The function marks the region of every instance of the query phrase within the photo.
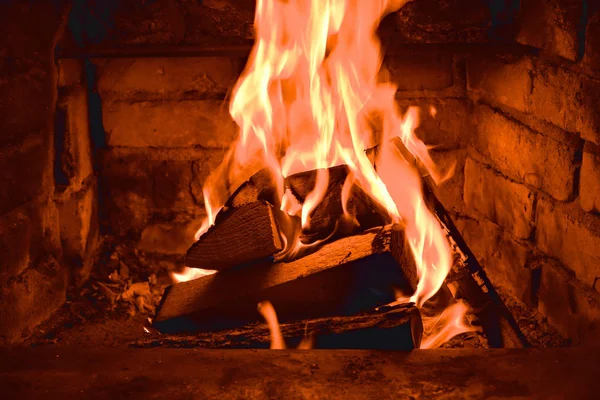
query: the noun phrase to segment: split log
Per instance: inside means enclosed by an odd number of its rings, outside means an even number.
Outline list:
[[[309,226],[303,230],[303,241],[308,243],[325,238],[333,234],[337,237],[348,236],[377,226],[381,226],[390,222],[385,209],[372,200],[370,196],[354,182],[348,182],[349,186],[346,207],[348,215],[344,216],[343,199],[343,191],[347,179],[353,179],[347,165],[341,165],[322,170],[313,170],[295,174],[286,178],[286,185],[301,204],[314,189],[318,173],[324,171],[328,174],[328,185],[323,198],[309,216]]]
[[[190,267],[208,269],[221,270],[266,259],[283,250],[284,246],[280,236],[279,229],[276,219],[276,215],[279,211],[267,202],[256,201],[239,207],[224,210],[218,214],[215,224],[192,245],[186,255],[185,264]]]
[[[307,320],[296,321],[280,324],[281,334],[289,348],[296,348],[301,341],[310,340],[314,349],[356,349],[411,350],[420,346],[423,330],[422,319],[419,311],[413,304],[405,304],[384,312],[371,312],[358,315],[329,317]],[[140,340],[133,343],[132,347],[211,348],[268,348],[272,339],[266,323],[248,325],[241,328],[211,333],[197,333],[193,335],[169,335],[158,338]]]
[[[255,307],[259,301],[268,300],[273,304],[281,322],[298,319],[338,315],[352,315],[394,301],[396,289],[411,294],[416,280],[416,269],[402,230],[397,226],[387,226],[373,229],[362,234],[345,238],[326,244],[315,252],[297,260],[270,264],[258,264],[253,267],[221,272],[191,281],[172,285],[165,291],[152,325],[162,332],[213,330],[239,326],[262,319]]]
[[[271,171],[267,168],[263,168],[253,175],[250,179],[239,186],[229,198],[225,205],[224,209],[237,208],[258,201],[266,201],[276,206],[280,204],[281,199],[277,196],[277,183]]]

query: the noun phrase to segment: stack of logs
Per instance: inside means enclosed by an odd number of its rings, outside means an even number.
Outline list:
[[[416,267],[401,226],[390,222],[385,211],[353,181],[350,170],[343,165],[328,169],[329,182],[323,199],[310,214],[308,224],[301,230],[299,219],[281,211],[274,178],[267,169],[259,171],[233,193],[216,217],[215,222],[188,251],[185,262],[188,267],[215,270],[219,273],[171,286],[166,290],[152,325],[162,333],[219,331],[253,325],[262,318],[256,306],[259,302],[267,300],[273,304],[282,327],[282,334],[289,340],[299,339],[299,333],[316,335],[316,346],[323,348],[349,348],[410,349],[419,347],[423,331],[420,311],[412,304],[391,307],[386,305],[395,301],[398,293],[411,294],[416,289],[417,277]],[[448,286],[444,285],[438,294],[447,305],[457,293],[474,308],[481,311],[482,325],[490,316],[490,301],[471,275],[455,267]],[[309,171],[286,177],[283,188],[301,205],[315,186],[318,171]],[[492,328],[486,335],[499,343],[488,343],[493,347],[517,346],[510,328],[497,322],[503,318],[492,311]],[[285,243],[296,232],[301,232],[297,240],[306,244],[301,250],[290,252]]]

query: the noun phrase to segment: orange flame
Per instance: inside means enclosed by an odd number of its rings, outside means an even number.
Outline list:
[[[267,323],[269,330],[271,342],[270,349],[286,349],[286,345],[281,332],[276,312],[274,308],[271,303],[267,301],[263,301],[258,304],[257,308],[259,312],[263,317]]]
[[[430,319],[423,318],[424,322],[424,338],[421,343],[420,349],[428,349],[437,348],[455,336],[462,333],[476,331],[477,329],[464,320],[467,313],[468,308],[463,302],[458,302],[445,309],[440,315]]]
[[[256,41],[245,69],[235,86],[229,112],[239,127],[239,138],[229,151],[223,163],[208,179],[203,190],[207,216],[196,236],[202,235],[214,222],[216,215],[228,198],[227,179],[252,165],[258,168],[268,167],[275,178],[282,209],[290,215],[300,216],[303,228],[310,223],[309,216],[326,194],[329,176],[326,168],[345,164],[351,169],[342,193],[344,209],[353,181],[386,209],[392,222],[402,223],[418,268],[419,282],[415,293],[408,299],[421,306],[438,291],[451,267],[452,260],[450,247],[440,224],[425,204],[421,190],[421,180],[417,170],[399,154],[389,140],[398,136],[410,152],[421,161],[435,182],[441,180],[425,145],[413,132],[419,123],[418,109],[412,107],[402,116],[395,101],[396,87],[380,74],[383,56],[376,30],[382,18],[405,4],[406,0],[258,0],[255,17]],[[284,176],[314,169],[318,170],[315,187],[302,204],[293,201],[290,193],[284,193]],[[284,238],[287,251],[293,253],[303,246],[298,237]],[[377,171],[364,151],[379,144]],[[207,273],[186,271],[173,277],[181,282]]]

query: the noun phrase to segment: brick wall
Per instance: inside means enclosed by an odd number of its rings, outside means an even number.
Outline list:
[[[598,10],[581,1],[549,0],[545,1],[522,1],[520,28],[516,38],[518,42],[539,49],[526,56],[505,52],[494,57],[471,54],[466,60],[468,96],[473,105],[471,120],[473,128],[464,175],[464,198],[466,207],[461,218],[467,242],[473,246],[495,283],[509,290],[514,296],[538,309],[563,335],[577,343],[597,343],[600,332],[600,287],[596,282],[600,276],[599,152],[600,132],[600,67],[597,46],[600,23]]]
[[[229,116],[226,98],[242,68],[244,60],[228,57],[133,58],[96,59],[97,89],[101,99],[103,129],[106,136],[106,147],[100,151],[99,165],[108,232],[131,241],[138,250],[150,253],[182,255],[193,242],[195,233],[204,214],[202,184],[210,172],[217,167],[237,134],[236,126]]]
[[[91,218],[86,218],[86,203],[94,202],[94,193],[81,191],[93,183],[85,178],[93,173],[84,149],[87,136],[85,121],[80,120],[79,115],[88,113],[84,90],[73,90],[65,97],[58,98],[59,86],[66,83],[58,76],[54,58],[54,46],[62,34],[65,23],[66,2],[56,1],[34,2],[1,2],[0,13],[3,17],[0,30],[0,166],[0,343],[15,343],[32,328],[47,318],[65,302],[68,282],[82,271],[85,257],[74,260],[75,253],[82,254],[89,249],[84,232],[89,231]],[[70,149],[64,153],[54,148]]]

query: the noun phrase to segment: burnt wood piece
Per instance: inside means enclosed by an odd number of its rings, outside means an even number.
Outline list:
[[[296,321],[280,324],[280,330],[288,348],[297,348],[301,341],[308,340],[315,349],[378,349],[411,350],[420,346],[423,330],[422,319],[419,311],[413,304],[404,304],[388,311],[367,313],[349,316],[338,316]],[[131,347],[170,347],[179,348],[183,347],[212,348],[269,348],[271,337],[268,327],[265,323],[247,325],[241,328],[211,333],[197,333],[193,335],[174,335],[150,339],[139,340],[131,344]]]
[[[214,225],[206,232],[190,247],[185,258],[185,264],[190,267],[217,270],[221,270],[265,259],[283,250],[284,246],[280,236],[275,214],[279,211],[273,208],[269,203],[257,201],[238,208],[232,208],[219,213]]]
[[[348,182],[351,186],[349,191],[346,206],[349,218],[344,218],[344,210],[342,202],[344,185],[347,179],[352,179],[351,173],[346,165],[327,168],[328,180],[328,185],[323,198],[309,216],[309,226],[303,230],[303,241],[308,242],[323,239],[333,234],[337,237],[347,236],[371,228],[384,225],[390,222],[387,211],[376,202],[354,182]],[[312,170],[295,174],[287,177],[285,183],[300,203],[304,203],[307,197],[314,189],[318,173],[326,170]]]
[[[463,238],[448,212],[435,194],[434,189],[435,185],[421,162],[406,148],[401,139],[397,137],[391,140],[401,156],[415,167],[421,174],[425,199],[446,232],[457,258],[446,280],[450,286],[456,299],[462,299],[471,307],[483,329],[490,346],[495,348],[508,347],[514,348],[530,346],[528,341],[481,266]]]
[[[267,168],[263,168],[254,174],[250,179],[239,186],[229,198],[225,205],[225,209],[240,207],[257,201],[266,201],[274,205],[279,206],[281,200],[278,196],[277,191],[277,185],[271,171]]]
[[[416,268],[402,230],[397,226],[387,226],[372,229],[359,235],[344,238],[324,245],[317,251],[294,261],[269,264],[263,263],[247,268],[225,271],[168,287],[158,308],[153,323],[154,327],[164,333],[182,331],[216,330],[240,326],[262,319],[256,308],[258,302],[267,300],[272,303],[281,322],[297,319],[314,318],[336,315],[352,315],[394,301],[396,288],[412,294],[416,275]]]

